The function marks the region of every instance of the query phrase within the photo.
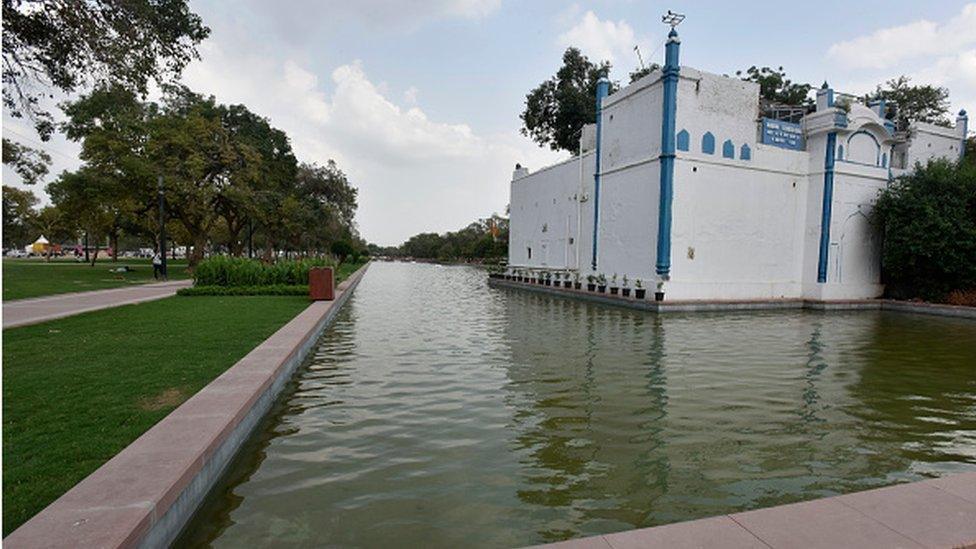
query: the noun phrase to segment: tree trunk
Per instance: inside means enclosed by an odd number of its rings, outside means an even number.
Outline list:
[[[94,254],[91,256],[91,260],[90,267],[94,267],[98,257],[99,249],[100,249],[98,245],[96,245],[94,250]]]
[[[200,261],[202,261],[207,240],[206,233],[201,232],[194,235],[192,252],[189,261],[189,266],[192,270]]]
[[[116,232],[114,229],[110,236],[110,244],[112,251],[112,261],[117,263],[118,253],[118,241],[119,239],[117,230]]]

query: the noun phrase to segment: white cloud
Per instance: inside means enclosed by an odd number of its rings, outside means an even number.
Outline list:
[[[515,163],[536,167],[555,161],[557,154],[540,149],[514,132],[504,135],[480,135],[467,124],[431,120],[424,111],[406,101],[402,106],[393,101],[379,84],[373,83],[359,61],[337,66],[325,83],[293,60],[281,62],[257,56],[230,55],[211,42],[200,61],[187,68],[184,79],[195,90],[216,95],[220,102],[246,104],[253,111],[270,118],[273,125],[287,131],[300,160],[323,162],[333,157],[361,191],[357,219],[364,237],[380,244],[398,244],[416,232],[456,230],[474,220],[495,212],[502,213],[508,200],[509,180]]]
[[[623,68],[638,65],[638,61],[634,48],[635,44],[640,46],[643,55],[647,56],[650,52],[648,38],[638,37],[632,27],[624,20],[616,21],[603,21],[592,11],[587,11],[575,25],[558,37],[557,42],[561,47],[576,46],[593,61],[601,61],[606,60]]]
[[[403,92],[404,101],[408,104],[413,105],[417,103],[418,95],[419,91],[415,86],[411,86]]]
[[[951,55],[966,47],[976,43],[976,3],[971,3],[964,6],[958,15],[941,25],[934,22],[923,19],[903,25],[881,29],[870,34],[834,44],[828,49],[828,56],[847,68],[871,68],[878,69],[891,67],[904,61],[938,55]]]

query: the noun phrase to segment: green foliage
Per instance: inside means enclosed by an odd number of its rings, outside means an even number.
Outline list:
[[[31,185],[35,184],[48,174],[51,159],[49,154],[42,150],[31,148],[4,138],[2,138],[2,163],[9,166],[21,177],[24,184]]]
[[[553,150],[577,151],[581,129],[586,124],[595,122],[596,114],[595,100],[598,79],[609,76],[611,66],[609,62],[593,63],[576,48],[569,47],[563,55],[563,65],[553,77],[543,82],[527,94],[525,108],[521,116],[523,124],[521,132],[541,145],[547,145]],[[611,84],[611,92],[616,90],[617,85]]]
[[[631,84],[642,78],[652,73],[661,69],[660,65],[656,63],[651,63],[651,65],[642,68],[636,69],[629,74],[629,80]]]
[[[398,254],[409,257],[447,261],[475,259],[499,259],[507,257],[508,247],[508,219],[496,215],[471,224],[460,231],[446,233],[442,235],[435,233],[423,233],[413,236],[400,247]]]
[[[309,285],[291,285],[278,284],[274,285],[236,286],[223,286],[211,285],[182,288],[177,291],[177,295],[189,297],[194,296],[237,296],[260,295],[295,296],[307,296],[309,292]]]
[[[40,106],[40,99],[46,95],[45,88],[52,87],[69,95],[79,87],[98,82],[115,82],[142,95],[147,93],[149,81],[163,82],[177,76],[190,61],[198,57],[196,45],[209,35],[209,30],[198,16],[189,10],[186,0],[132,0],[123,2],[108,0],[36,0],[3,0],[3,103],[5,111],[13,117],[27,117],[33,122],[42,139],[47,140],[55,128],[51,115]]]
[[[976,166],[966,163],[955,163],[944,161],[932,161],[925,166],[918,166],[914,173],[899,178],[881,192],[874,213],[883,231],[883,269],[889,292],[893,297],[904,298],[918,297],[930,300],[943,300],[950,291],[976,289]]]
[[[194,272],[194,281],[196,286],[237,286],[308,285],[308,270],[313,267],[328,266],[335,266],[333,261],[323,258],[313,258],[297,260],[281,260],[272,264],[250,259],[224,256],[214,256],[204,260],[198,264]]]
[[[886,82],[885,86],[878,85],[874,94],[870,95],[868,99],[884,99],[894,103],[893,108],[888,110],[887,117],[895,121],[898,130],[906,130],[912,121],[926,122],[946,126],[951,124],[947,116],[949,109],[949,91],[945,88],[927,85],[910,85],[910,77],[902,76]]]
[[[337,258],[340,263],[344,262],[344,260],[355,252],[351,243],[345,240],[339,240],[332,243],[330,250],[333,255]]]
[[[760,87],[760,95],[761,99],[777,104],[797,106],[809,106],[813,103],[809,96],[812,86],[804,83],[795,83],[788,79],[782,65],[776,69],[768,67],[759,68],[752,65],[743,76],[743,71],[736,71],[736,75],[743,80],[758,83]]]
[[[38,199],[32,192],[5,185],[2,185],[2,239],[3,247],[12,247],[21,248],[34,240],[31,234],[32,221],[35,214],[34,207],[38,203]]]

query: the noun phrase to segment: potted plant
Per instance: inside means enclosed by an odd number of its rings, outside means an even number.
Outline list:
[[[663,301],[665,294],[663,290],[664,284],[664,280],[658,282],[657,286],[657,290],[655,293],[655,301]]]
[[[590,274],[591,275],[587,275],[587,291],[594,292],[596,288],[596,278],[594,275]]]
[[[553,278],[553,286],[558,287],[560,286],[560,281],[562,276],[560,272],[556,272],[552,274]]]
[[[628,278],[625,274],[622,279],[621,293],[623,297],[630,297],[631,290],[628,286]]]
[[[646,290],[643,286],[641,279],[636,279],[635,284],[635,298],[641,300],[645,299],[646,295]]]
[[[575,272],[573,276],[573,288],[576,290],[580,290],[581,288],[580,276],[578,272]]]
[[[606,293],[607,284],[606,277],[602,273],[597,275],[597,289],[599,293]]]
[[[564,275],[563,287],[569,289],[567,288],[571,288],[573,283],[571,279],[571,274],[567,271]]]
[[[611,295],[617,295],[619,292],[619,288],[617,285],[617,275],[615,272],[610,279],[610,291]]]
[[[551,285],[552,281],[552,273],[548,271],[546,271],[544,275],[544,285],[549,286]]]

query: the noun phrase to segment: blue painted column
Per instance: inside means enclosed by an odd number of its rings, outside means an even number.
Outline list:
[[[591,268],[595,271],[597,267],[598,241],[598,236],[600,205],[600,185],[602,146],[602,102],[609,92],[610,82],[606,77],[601,77],[597,83],[596,104],[596,133],[595,156],[594,187],[594,202],[592,251]]]
[[[671,237],[673,190],[674,177],[677,86],[680,71],[679,60],[680,41],[676,31],[673,27],[668,35],[663,72],[663,106],[661,152],[659,159],[660,167],[660,183],[656,273],[665,279],[669,278],[671,262]]]
[[[827,136],[825,159],[825,165],[821,227],[818,266],[818,283],[825,283],[827,279],[827,269],[830,235],[830,227],[831,221],[836,143],[837,132],[830,132]]]
[[[968,137],[968,116],[966,110],[960,110],[956,122],[956,128],[962,128],[962,139],[960,149],[959,159],[962,160],[965,154],[967,135]]]

